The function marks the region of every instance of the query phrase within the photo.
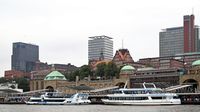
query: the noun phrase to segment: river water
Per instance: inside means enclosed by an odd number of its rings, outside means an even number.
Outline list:
[[[180,105],[162,106],[132,106],[114,105],[8,105],[2,104],[4,105],[0,105],[0,112],[200,112],[200,105]]]

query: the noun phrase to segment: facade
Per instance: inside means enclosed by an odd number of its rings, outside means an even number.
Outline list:
[[[24,71],[25,72],[30,72],[34,69],[35,65],[35,62],[39,60],[39,46],[31,44],[24,43],[20,42],[15,42],[17,43],[13,43],[13,48],[11,64],[12,66],[12,70]]]
[[[197,52],[200,50],[199,47],[199,30],[198,26],[195,26],[194,23],[194,15],[185,15],[184,18],[183,27],[176,27],[164,29],[163,31],[159,33],[159,53],[160,57],[169,56],[173,56],[177,54],[189,53],[193,52]]]
[[[112,61],[118,66],[116,67],[120,67],[119,68],[125,65],[131,65],[136,68],[141,68],[146,66],[142,64],[137,62],[133,62],[135,61],[133,60],[131,55],[128,49],[120,49],[118,50],[117,50],[114,56]]]
[[[128,49],[121,49],[117,50],[113,58],[113,62],[119,67],[120,67],[127,64],[133,64],[134,62],[134,61],[131,56]]]
[[[157,57],[153,58],[147,58],[139,59],[139,63],[141,63],[147,65],[151,67],[158,68],[186,68],[186,69],[190,68],[192,64],[195,60],[199,60],[200,58],[200,52],[194,52],[192,53],[188,53],[178,54],[174,56]]]
[[[199,94],[200,90],[200,60],[197,60],[192,63],[192,67],[190,68],[186,74],[180,76],[180,84],[187,84],[192,85],[189,90],[188,92],[198,92]]]
[[[148,68],[144,68],[138,69],[137,70],[135,73],[130,76],[130,87],[137,87],[139,83],[140,84],[144,82],[153,83],[158,87],[160,88],[164,88],[172,86],[179,85],[179,78],[180,74],[179,70],[174,68],[162,69],[157,69],[149,67]]]
[[[161,58],[163,56],[172,56],[176,54],[182,53],[184,52],[183,45],[184,47],[183,31],[183,27],[175,27],[173,28],[168,28],[159,33],[159,42],[160,46],[159,44],[160,49],[159,50]]]
[[[55,70],[56,70],[62,73],[69,74],[74,71],[78,69],[79,68],[69,63],[67,64],[52,64],[48,65],[47,63],[37,62],[37,67],[36,67],[37,69],[31,72],[31,79],[36,79],[40,80],[45,78],[47,74]]]
[[[7,79],[20,78],[28,78],[29,79],[31,75],[31,74],[26,72],[14,70],[8,70],[6,71],[5,72],[4,77]]]
[[[89,61],[96,60],[112,60],[113,56],[113,42],[111,37],[106,36],[102,35],[104,36],[99,36],[89,37],[90,40],[88,42],[88,59]]]
[[[196,40],[195,36],[195,32],[194,19],[194,15],[188,15],[184,16],[184,53],[191,52],[197,52],[197,43],[198,41],[197,42],[198,37]]]
[[[57,90],[61,92],[68,93],[75,93],[78,91],[74,89],[72,89],[72,87],[83,86],[88,86],[92,88],[97,89],[111,87],[121,85],[122,82],[124,86],[127,79],[126,80],[120,79],[122,80],[117,79],[107,80],[89,80],[91,79],[85,80],[78,80],[78,77],[75,83],[75,81],[72,82],[67,80],[62,73],[55,70],[53,71],[44,71],[40,73],[39,73],[35,76],[30,80],[30,91],[33,91],[47,89]],[[42,77],[37,77],[39,76],[44,76]]]

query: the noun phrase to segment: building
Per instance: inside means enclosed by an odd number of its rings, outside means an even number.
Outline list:
[[[190,68],[186,74],[180,76],[180,84],[186,84],[184,85],[188,84],[186,85],[192,85],[189,90],[191,90],[187,92],[195,92],[199,93],[200,91],[200,60],[197,60],[192,63],[192,67]]]
[[[125,84],[126,80],[113,79],[111,80],[89,80],[91,79],[85,80],[78,80],[78,77],[75,83],[75,81],[68,81],[62,73],[58,71],[54,70],[55,71],[52,71],[44,73],[44,77],[35,77],[34,75],[33,79],[30,80],[30,91],[33,91],[46,89],[53,90],[57,90],[61,92],[68,93],[75,93],[78,91],[71,88],[74,88],[72,87],[84,86],[88,86],[95,89],[99,89],[111,87],[116,86],[120,86],[123,82],[123,86]]]
[[[130,87],[137,87],[139,83],[140,84],[144,82],[152,83],[156,84],[156,86],[160,88],[164,88],[172,86],[179,85],[179,78],[181,74],[182,73],[178,70],[180,69],[172,68],[166,68],[160,69],[149,67],[145,68],[136,69],[138,70],[133,74],[130,77]]]
[[[195,60],[199,60],[200,58],[200,52],[194,52],[192,53],[188,53],[178,54],[174,56],[157,57],[151,58],[147,58],[139,59],[139,63],[145,64],[146,65],[150,67],[159,68],[186,68],[184,69],[190,68],[192,64]]]
[[[118,66],[116,67],[120,67],[119,68],[125,65],[131,65],[136,68],[140,68],[145,67],[145,65],[137,62],[133,62],[135,61],[133,60],[131,55],[128,49],[121,49],[117,50],[114,56],[112,61]]]
[[[182,53],[184,52],[183,45],[184,47],[183,31],[183,27],[176,27],[172,28],[168,28],[159,33],[159,40],[160,38],[159,42],[160,46],[159,44],[160,49],[159,47],[160,58],[162,55],[162,57],[165,56],[172,56],[176,54]]]
[[[13,50],[11,58],[12,58],[11,62],[12,70],[15,70],[27,72],[31,72],[35,67],[35,62],[39,60],[39,46],[31,44],[24,43],[20,42],[15,42],[17,43],[13,43]]]
[[[36,70],[32,71],[31,72],[31,79],[44,79],[45,76],[52,71],[56,70],[60,72],[65,74],[69,74],[73,72],[79,68],[75,66],[70,63],[66,64],[50,64],[48,65],[47,63],[37,62],[36,66],[37,64],[37,66]]]
[[[26,72],[14,70],[7,70],[6,72],[5,70],[4,78],[8,79],[19,78],[28,78],[29,79],[31,75],[31,74]]]
[[[199,30],[198,26],[195,26],[194,21],[194,15],[185,15],[184,18],[183,27],[176,27],[164,29],[163,31],[159,33],[159,53],[160,57],[169,56],[173,56],[177,54],[180,54],[193,52],[197,52],[200,50],[199,47]]]
[[[194,19],[194,15],[187,15],[185,16],[184,17],[184,53],[191,52],[197,52],[197,44],[198,40],[196,39],[199,39],[195,37],[195,32]]]
[[[121,49],[117,50],[113,58],[113,62],[119,67],[120,67],[127,64],[133,64],[134,62],[134,60],[132,58],[131,54],[130,54],[128,49]]]
[[[113,56],[113,43],[112,38],[104,35],[100,36],[89,37],[88,46],[88,58],[89,62],[95,60],[112,60]]]

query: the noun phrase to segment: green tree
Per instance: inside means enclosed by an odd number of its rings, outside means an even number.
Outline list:
[[[83,78],[87,77],[92,74],[92,73],[91,69],[89,65],[85,65],[81,66],[81,68],[79,70],[79,75],[80,79],[85,79]]]
[[[117,68],[116,64],[112,62],[110,62],[106,65],[105,74],[106,78],[109,79],[110,79],[115,76],[116,78],[118,76],[119,72],[119,68]]]
[[[105,75],[106,65],[106,63],[101,63],[97,65],[97,68],[95,72],[95,75],[101,77],[102,79]]]
[[[5,83],[10,81],[8,80],[3,77],[0,78],[0,83]]]
[[[18,88],[23,89],[24,93],[25,92],[30,90],[29,83],[29,79],[23,78],[17,78],[12,80],[16,81],[17,85],[18,83]]]
[[[79,70],[75,70],[77,71],[74,71],[70,73],[65,74],[66,79],[69,81],[75,81],[76,80],[76,76],[80,75],[79,74]]]

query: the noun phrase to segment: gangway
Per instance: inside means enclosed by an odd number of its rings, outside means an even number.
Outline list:
[[[192,86],[193,85],[177,85],[175,86],[171,86],[164,89],[164,91],[168,91],[167,92],[180,89]]]

